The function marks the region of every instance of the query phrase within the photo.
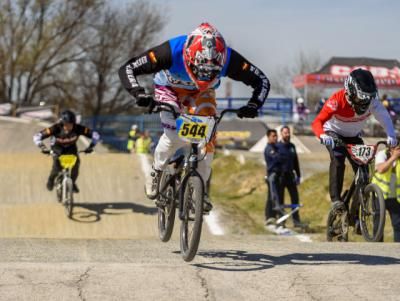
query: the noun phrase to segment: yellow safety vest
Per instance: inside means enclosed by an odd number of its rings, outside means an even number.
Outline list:
[[[140,153],[145,154],[150,152],[150,150],[151,138],[145,138],[141,137],[136,140],[136,153]]]
[[[389,197],[390,195],[390,185],[393,166],[392,166],[384,173],[379,173],[375,172],[374,177],[373,175],[372,183],[375,183],[382,191],[385,199]],[[397,160],[395,168],[396,180],[396,191],[397,201],[400,202],[400,160]]]
[[[134,145],[134,140],[133,140],[136,135],[136,130],[131,130],[129,133],[129,137],[127,145],[127,150],[131,151],[133,149]]]

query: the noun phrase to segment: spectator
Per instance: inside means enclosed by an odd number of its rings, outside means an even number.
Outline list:
[[[303,98],[299,97],[297,100],[296,111],[298,115],[299,119],[299,121],[304,121],[306,120],[308,115],[310,111],[309,110],[306,106]]]
[[[279,198],[283,204],[284,200],[284,191],[286,187],[289,192],[291,200],[292,205],[299,205],[299,197],[297,187],[300,183],[301,177],[298,158],[296,150],[295,145],[290,142],[291,135],[290,134],[290,130],[288,126],[283,126],[280,131],[282,140],[276,144],[277,146],[280,157],[281,163],[281,174],[279,188]],[[301,227],[305,226],[300,222],[299,212],[298,211],[293,214],[293,223],[295,227]]]
[[[279,200],[279,187],[281,164],[278,150],[277,145],[277,131],[273,129],[267,129],[267,136],[268,142],[264,152],[264,156],[267,168],[266,173],[266,182],[268,186],[268,193],[266,202],[265,213],[265,225],[275,224],[276,218],[278,213],[280,213],[281,203]]]
[[[372,182],[380,187],[384,195],[386,206],[390,216],[394,234],[394,242],[400,242],[400,166],[399,162],[400,154],[400,146],[389,148],[389,151],[385,150],[380,151],[376,156],[375,167],[376,172],[373,178]]]
[[[396,123],[396,119],[397,115],[396,113],[390,104],[390,103],[387,97],[387,94],[384,94],[381,98],[382,105],[385,107],[389,114],[394,125]]]
[[[325,103],[326,100],[323,96],[316,105],[315,108],[315,113],[318,115],[322,109]]]
[[[145,131],[141,133],[139,137],[136,141],[135,145],[135,149],[137,154],[149,154],[152,141],[148,131]]]
[[[131,130],[129,132],[128,137],[127,150],[132,153],[134,151],[135,143],[135,142],[137,138],[137,126],[138,125],[134,124],[131,126]]]

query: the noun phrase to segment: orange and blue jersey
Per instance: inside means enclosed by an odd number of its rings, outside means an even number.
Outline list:
[[[124,64],[119,70],[119,76],[124,87],[132,96],[136,97],[138,93],[144,91],[137,80],[137,76],[145,74],[155,74],[154,79],[155,86],[161,86],[170,87],[194,91],[198,90],[195,84],[190,77],[186,70],[183,55],[183,51],[187,36],[183,35],[169,40],[155,47],[149,49],[138,56],[134,57]],[[218,76],[219,79],[225,76],[237,81],[240,81],[253,88],[253,94],[249,102],[261,107],[268,95],[270,88],[270,84],[268,79],[263,72],[234,50],[228,47],[226,62]],[[217,89],[221,81],[217,81],[212,88]]]

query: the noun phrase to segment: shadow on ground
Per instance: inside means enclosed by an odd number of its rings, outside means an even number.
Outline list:
[[[194,266],[207,269],[226,271],[254,271],[267,269],[282,265],[312,265],[310,266],[337,264],[352,264],[372,266],[377,265],[389,265],[400,264],[400,258],[396,258],[383,256],[346,253],[294,253],[281,256],[274,256],[258,253],[249,253],[245,251],[231,250],[226,251],[204,251],[197,254],[198,256],[214,260],[211,262],[198,264],[194,264]],[[222,262],[217,260],[222,258]]]
[[[132,213],[139,213],[153,215],[157,213],[157,208],[153,207],[148,207],[143,205],[130,202],[118,202],[114,203],[108,202],[110,203],[75,203],[73,213],[72,220],[79,222],[85,223],[89,223],[100,222],[102,215],[120,215]]]

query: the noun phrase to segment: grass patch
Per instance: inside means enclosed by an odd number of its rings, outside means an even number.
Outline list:
[[[223,207],[223,218],[233,230],[234,233],[249,233],[256,234],[265,233],[264,224],[264,211],[267,192],[267,187],[264,181],[265,167],[256,160],[247,159],[243,165],[235,156],[222,156],[215,159],[213,163],[213,170],[211,190],[211,196],[216,203]],[[315,237],[324,241],[325,239],[327,215],[331,205],[328,191],[329,175],[327,171],[315,174],[303,182],[299,187],[300,202],[305,206],[299,210],[302,221],[309,225],[308,232],[319,234]],[[393,241],[392,228],[390,223],[390,219],[387,214],[385,230],[385,241]],[[351,168],[346,168],[344,190],[350,185],[353,176]],[[362,236],[350,235],[350,240],[355,241],[363,241]],[[285,193],[285,203],[289,204],[290,200],[287,190]],[[291,222],[287,225],[290,226]]]

